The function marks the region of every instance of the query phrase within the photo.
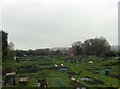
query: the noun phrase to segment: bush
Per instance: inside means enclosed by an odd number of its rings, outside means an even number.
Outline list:
[[[118,56],[120,57],[120,49],[118,52]]]
[[[117,52],[112,50],[109,51],[104,53],[103,52],[102,56],[109,57],[116,57],[117,56]]]

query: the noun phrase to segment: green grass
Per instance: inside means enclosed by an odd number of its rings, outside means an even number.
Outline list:
[[[29,81],[27,86],[34,87],[35,87],[38,79],[46,79],[49,87],[59,87],[56,83],[56,78],[66,87],[74,87],[68,82],[70,81],[68,77],[70,76],[67,73],[67,71],[61,72],[57,69],[52,69],[48,70],[45,68],[54,68],[54,64],[64,64],[65,67],[69,68],[68,71],[70,71],[78,74],[80,74],[71,76],[77,79],[81,77],[85,77],[85,76],[93,78],[101,81],[105,83],[103,84],[96,84],[92,85],[85,82],[81,80],[79,80],[79,83],[84,86],[91,87],[110,87],[111,85],[118,86],[118,81],[120,81],[116,78],[113,78],[109,76],[105,75],[103,75],[101,71],[106,68],[110,68],[110,72],[111,74],[116,73],[118,73],[118,66],[117,62],[119,61],[109,58],[103,58],[94,56],[92,57],[81,57],[79,56],[71,57],[75,60],[81,60],[77,63],[73,63],[65,62],[66,59],[64,59],[61,57],[53,56],[52,58],[48,56],[34,56],[32,57],[23,57],[24,61],[22,61],[18,63],[14,61],[6,60],[3,63],[3,70],[8,67],[12,67],[10,68],[15,69],[23,67],[21,70],[36,70],[37,68],[37,72],[27,72],[25,73],[21,72],[16,74],[16,78],[17,84],[16,86],[20,86],[19,83],[19,79],[21,75],[27,74]],[[100,69],[95,71],[99,73],[100,74],[96,74],[91,71],[92,70],[96,68]],[[91,60],[95,63],[91,64],[87,61]],[[110,66],[105,66],[105,64],[109,65]],[[48,65],[43,65],[45,64],[50,64]],[[44,70],[40,70],[43,69],[44,67]],[[28,68],[28,69],[25,68],[29,67]],[[13,85],[8,85],[11,86]],[[31,66],[33,67],[30,67]]]

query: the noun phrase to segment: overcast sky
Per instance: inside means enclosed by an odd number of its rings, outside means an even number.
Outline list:
[[[15,45],[15,49],[32,49],[48,47],[67,47],[71,46],[72,43],[76,41],[80,41],[84,42],[87,39],[98,37],[102,36],[106,38],[110,44],[111,45],[117,45],[118,43],[118,1],[120,0],[3,0],[2,3],[2,24],[1,29],[3,29],[9,33],[9,42],[11,42],[12,41]]]

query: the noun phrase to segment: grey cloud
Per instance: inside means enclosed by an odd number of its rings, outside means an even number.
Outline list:
[[[5,0],[3,7],[3,15],[2,20],[3,18],[3,27],[5,30],[9,32],[9,41],[11,41],[15,44],[15,48],[23,49],[34,48],[46,47],[67,46],[71,46],[72,42],[80,40],[83,41],[90,38],[95,37],[102,36],[106,37],[110,44],[112,45],[116,45],[118,37],[117,32],[118,31],[117,26],[118,28],[117,19],[118,19],[117,14],[117,0],[100,0],[50,0],[33,0],[27,1],[29,0],[22,0],[24,1],[19,0],[15,1],[16,0],[11,0],[11,2],[7,0]]]

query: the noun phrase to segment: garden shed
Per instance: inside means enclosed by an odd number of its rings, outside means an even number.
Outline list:
[[[26,77],[20,77],[19,82],[23,83],[24,82],[28,82],[28,78]]]

